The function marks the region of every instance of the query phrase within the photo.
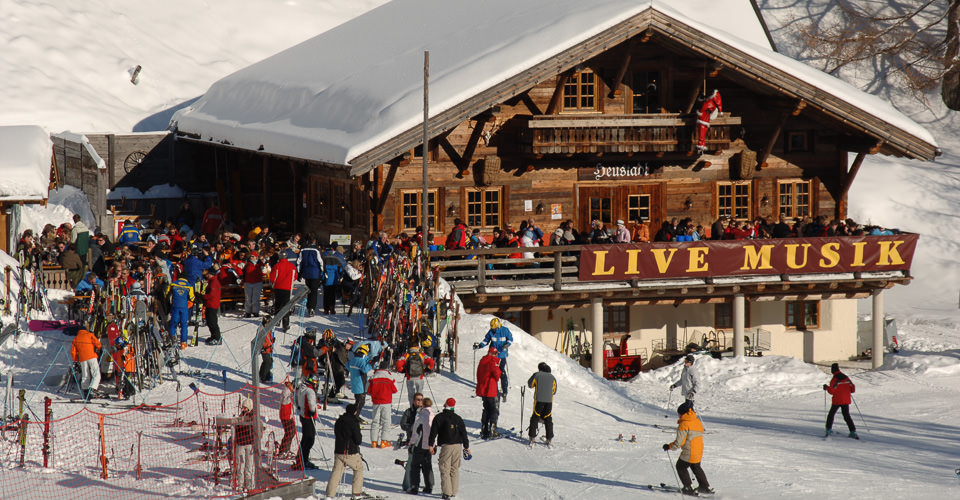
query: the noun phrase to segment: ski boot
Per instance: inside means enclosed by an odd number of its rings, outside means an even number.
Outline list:
[[[689,486],[684,486],[681,490],[682,495],[693,496],[699,496],[696,490]]]
[[[493,439],[501,437],[500,433],[497,432],[497,428],[496,424],[492,424],[490,427],[489,436],[489,438]]]
[[[859,440],[859,437],[856,431],[851,431],[850,433],[849,431],[848,437]]]
[[[701,486],[696,489],[697,493],[702,495],[705,494],[714,494],[715,490],[709,487],[705,486]]]
[[[826,429],[826,431],[824,437],[828,437],[832,435],[833,433],[834,432],[830,429]]]

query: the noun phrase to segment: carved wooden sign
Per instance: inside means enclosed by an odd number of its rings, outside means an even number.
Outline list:
[[[731,276],[859,272],[909,270],[918,238],[915,233],[884,236],[798,238],[776,239],[592,245],[582,248],[579,280],[586,281],[678,278]]]
[[[667,163],[663,162],[645,162],[610,164],[599,163],[590,167],[578,167],[578,180],[583,181],[612,181],[635,180],[642,179],[660,169]]]

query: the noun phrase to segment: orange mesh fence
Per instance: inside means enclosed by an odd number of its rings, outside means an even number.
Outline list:
[[[197,392],[171,406],[142,406],[117,413],[99,413],[78,405],[53,402],[55,418],[50,421],[26,420],[0,424],[0,499],[43,498],[99,499],[108,498],[203,498],[236,496],[251,491],[241,488],[242,474],[234,474],[236,459],[233,444],[241,401],[253,394],[252,387],[246,386],[235,392],[220,395]],[[277,454],[284,432],[279,413],[282,385],[259,388],[261,435],[256,460],[254,490],[263,490],[305,479],[303,471],[290,470],[300,443],[294,425],[288,454]]]

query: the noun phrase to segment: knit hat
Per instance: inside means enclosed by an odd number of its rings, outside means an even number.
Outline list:
[[[695,359],[693,355],[688,354],[685,358],[685,362],[689,362],[692,364],[694,363],[694,359]]]
[[[488,350],[488,354],[494,355],[498,353],[498,349],[497,351],[496,347],[490,346]]]
[[[249,411],[253,411],[254,404],[253,400],[249,398],[245,398],[242,403],[241,405],[242,409]]]
[[[619,218],[616,222],[617,225],[619,226],[623,226],[625,225],[623,220],[619,220]]]
[[[351,403],[346,406],[346,413],[351,414],[356,414],[357,412],[357,407],[355,403]]]
[[[838,363],[833,363],[831,366],[831,373],[836,373],[840,371]]]
[[[678,407],[677,412],[679,416],[685,415],[687,413],[691,410],[691,405],[690,407],[689,403],[685,402]]]
[[[454,408],[456,403],[455,399],[451,397],[446,400],[444,404],[444,408]]]

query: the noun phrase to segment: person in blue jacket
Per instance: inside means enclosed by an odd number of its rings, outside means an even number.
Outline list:
[[[336,299],[340,292],[340,284],[346,269],[346,264],[343,254],[331,248],[323,254],[323,258],[325,274],[323,293],[323,304],[324,314],[331,315],[335,314]]]
[[[213,264],[213,260],[209,253],[209,249],[195,249],[189,257],[185,259],[182,265],[182,272],[181,276],[186,278],[188,282],[191,286],[195,285],[201,277],[203,270],[210,268]]]
[[[354,352],[347,365],[350,377],[350,388],[354,395],[357,410],[356,414],[359,416],[366,399],[367,376],[373,369],[371,363],[370,347],[366,344],[361,344]]]
[[[128,220],[124,224],[124,226],[117,240],[117,243],[123,245],[134,245],[141,241],[141,234],[134,221]]]
[[[167,290],[167,294],[171,303],[171,322],[169,331],[170,335],[174,335],[179,324],[180,330],[181,349],[185,349],[187,345],[188,333],[188,326],[190,306],[195,297],[193,286],[188,282],[186,278],[182,277],[169,285]]]
[[[316,246],[315,240],[308,238],[305,248],[301,250],[297,263],[297,266],[299,275],[304,281],[309,291],[306,306],[308,316],[314,316],[317,305],[319,288],[321,284],[324,270],[323,258]]]
[[[96,274],[92,272],[87,272],[82,280],[78,284],[75,290],[75,295],[87,295],[95,288],[100,289],[104,286],[104,282],[98,278]]]
[[[508,350],[513,341],[512,335],[508,328],[504,326],[499,318],[494,317],[490,322],[490,328],[483,340],[483,341],[474,345],[474,349],[481,349],[489,345],[497,349],[500,360],[501,378],[500,377],[501,389],[500,397],[502,402],[506,402],[508,386],[507,364]]]

